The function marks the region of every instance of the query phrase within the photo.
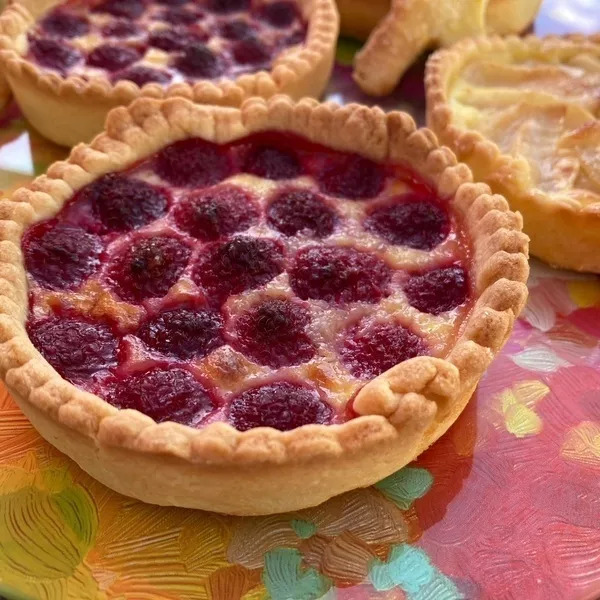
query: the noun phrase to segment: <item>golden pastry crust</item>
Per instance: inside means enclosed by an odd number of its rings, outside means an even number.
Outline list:
[[[505,35],[524,31],[532,24],[542,0],[489,0],[486,14],[487,32],[493,34]],[[340,30],[341,34],[362,40],[366,40],[371,32],[382,20],[390,9],[390,0],[372,0],[368,3],[363,0],[336,0],[340,16]]]
[[[523,213],[526,232],[531,239],[531,253],[552,265],[582,271],[600,272],[600,166],[597,160],[597,148],[600,141],[600,102],[597,97],[600,86],[600,46],[584,36],[530,38],[484,38],[460,42],[453,48],[438,52],[428,62],[426,76],[428,123],[442,141],[455,151],[459,159],[469,164],[476,178],[489,184],[493,190],[504,195],[514,209]],[[465,72],[470,78],[461,92]],[[492,84],[486,88],[487,77]]]
[[[13,0],[0,17],[0,64],[10,87],[23,113],[33,126],[47,138],[60,145],[71,146],[83,141],[88,141],[102,130],[107,113],[114,107],[127,104],[139,97],[163,98],[181,96],[199,103],[239,107],[245,99],[254,96],[268,98],[281,92],[295,99],[320,96],[328,82],[334,60],[339,24],[339,19],[334,0],[299,0],[300,9],[308,23],[306,42],[302,45],[294,46],[278,55],[271,70],[241,75],[235,79],[216,81],[201,80],[193,84],[177,83],[166,86],[150,82],[141,88],[131,81],[119,81],[114,84],[105,77],[95,77],[87,81],[76,75],[62,76],[45,70],[21,55],[26,40],[24,33],[39,17],[62,0]]]
[[[388,95],[392,91],[406,70],[422,52],[431,47],[450,45],[463,38],[488,33],[508,34],[522,31],[535,18],[541,0],[466,0],[459,2],[455,0],[392,0],[389,11],[373,31],[364,47],[355,57],[353,78],[366,93],[376,96]],[[342,21],[345,13],[341,8]]]
[[[440,148],[431,130],[417,129],[410,116],[357,105],[340,107],[306,99],[296,104],[280,95],[270,100],[250,99],[240,109],[195,105],[183,99],[156,100],[140,99],[127,108],[114,109],[107,120],[107,131],[89,144],[75,147],[67,161],[55,163],[48,172],[0,203],[0,361],[0,374],[16,400],[42,435],[99,480],[119,492],[156,504],[185,506],[236,514],[263,514],[293,510],[317,504],[346,490],[371,485],[415,458],[447,430],[466,405],[482,373],[505,342],[527,297],[527,238],[521,231],[520,215],[510,212],[507,202],[483,184],[473,184],[469,168],[457,162],[450,149]],[[373,160],[406,163],[452,201],[472,239],[473,307],[446,358],[418,357],[402,363],[367,383],[354,400],[354,408],[361,416],[340,425],[309,425],[285,432],[263,427],[241,432],[222,422],[198,429],[170,422],[158,424],[138,411],[116,409],[98,397],[82,391],[60,377],[31,344],[24,327],[28,309],[26,276],[19,242],[26,226],[56,214],[75,191],[106,172],[125,167],[177,140],[195,135],[221,144],[266,129],[289,131],[338,150],[359,151]]]

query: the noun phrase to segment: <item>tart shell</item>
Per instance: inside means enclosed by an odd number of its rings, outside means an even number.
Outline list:
[[[303,45],[290,48],[276,56],[272,70],[243,75],[235,79],[216,81],[201,80],[193,84],[179,83],[164,86],[154,83],[145,84],[142,88],[130,81],[120,81],[114,84],[104,77],[97,77],[87,81],[78,76],[63,76],[43,69],[20,54],[19,47],[23,42],[25,31],[43,14],[61,1],[13,0],[0,16],[0,63],[9,86],[26,118],[43,136],[60,145],[69,146],[89,140],[102,130],[107,113],[114,107],[128,104],[139,97],[165,98],[175,96],[185,97],[197,103],[239,107],[244,100],[252,96],[267,98],[279,93],[284,93],[295,99],[320,96],[327,85],[334,61],[339,24],[339,18],[334,0],[299,0],[299,5],[308,25],[306,41]]]
[[[438,52],[429,59],[426,70],[427,120],[442,142],[452,148],[459,159],[469,164],[476,178],[490,185],[492,190],[505,196],[512,207],[523,215],[525,231],[530,238],[531,253],[552,266],[580,271],[600,272],[600,202],[584,205],[574,200],[555,194],[550,195],[532,187],[529,167],[526,160],[502,152],[496,144],[477,131],[464,129],[455,124],[448,91],[449,87],[470,59],[491,50],[502,51],[521,56],[532,53],[559,57],[561,49],[590,48],[591,39],[580,36],[539,38],[534,36],[523,38],[513,36],[506,38],[481,38],[465,40],[448,49]]]
[[[363,0],[336,0],[340,16],[340,30],[343,35],[354,37],[360,40],[366,40],[371,32],[387,14],[390,8],[390,0],[372,0],[368,3]],[[541,4],[541,0],[489,0],[487,11],[488,32],[503,35],[511,33],[525,31],[531,24]]]
[[[122,493],[151,503],[181,506],[244,515],[277,513],[316,505],[344,491],[373,484],[414,459],[448,429],[466,405],[482,373],[505,342],[527,297],[527,238],[521,231],[521,216],[510,211],[503,197],[491,194],[487,185],[473,183],[469,168],[457,162],[451,150],[439,147],[431,130],[417,128],[409,115],[356,105],[340,107],[307,99],[296,104],[282,95],[269,100],[249,99],[240,109],[197,105],[183,99],[156,100],[140,99],[127,108],[117,108],[108,115],[106,132],[87,145],[77,145],[67,161],[55,163],[48,172],[0,204],[0,374],[20,407],[43,436],[101,482]],[[367,383],[353,400],[353,409],[359,416],[341,425],[309,425],[285,432],[263,427],[241,432],[222,422],[197,429],[170,422],[158,424],[138,411],[118,409],[62,379],[33,346],[24,329],[28,310],[26,278],[20,244],[25,227],[56,214],[73,192],[106,172],[127,167],[176,140],[196,136],[222,144],[262,130],[280,130],[297,134],[337,150],[358,152],[374,160],[408,165],[434,185],[442,197],[451,198],[472,240],[473,306],[446,358],[420,357],[405,361]]]
[[[353,77],[362,90],[373,96],[382,96],[391,93],[408,67],[425,51],[429,48],[449,45],[465,37],[487,33],[505,34],[521,32],[531,24],[540,6],[542,0],[481,0],[458,2],[454,0],[392,0],[387,13],[381,21],[377,22],[365,45],[355,57]],[[360,32],[367,29],[366,21],[358,22],[364,16],[358,10],[360,4],[355,0],[338,0],[342,22],[342,33],[345,27]]]

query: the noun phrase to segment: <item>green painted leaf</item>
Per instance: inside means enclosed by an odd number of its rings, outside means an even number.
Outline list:
[[[391,589],[399,585],[407,594],[415,594],[423,586],[433,579],[435,571],[426,554],[420,549],[404,544],[394,546],[386,562],[377,561],[371,565],[369,576],[376,589]],[[379,585],[386,585],[382,588],[376,587]]]
[[[331,586],[330,580],[322,575],[316,570],[312,568],[302,569],[302,557],[298,549],[284,548],[279,548],[266,553],[263,574],[263,581],[269,593],[271,600],[317,600],[323,597]]]
[[[426,552],[419,548],[405,544],[401,544],[393,547],[387,561],[373,560],[369,568],[369,578],[373,586],[379,591],[385,591],[400,587],[406,594],[409,600],[461,600],[463,597],[452,581],[440,572],[431,562]]]
[[[437,573],[432,580],[426,585],[420,588],[416,594],[409,595],[410,600],[463,600],[464,596],[458,589],[454,583],[447,577],[440,573]]]
[[[67,487],[57,494],[53,494],[50,498],[56,509],[61,516],[66,526],[70,527],[76,536],[81,542],[83,553],[87,552],[92,546],[96,536],[98,524],[98,517],[95,505],[93,501],[85,489],[75,484]]]
[[[427,493],[433,482],[433,477],[425,468],[406,467],[384,479],[375,485],[383,494],[400,508],[406,510],[410,507],[414,500],[423,496]]]
[[[299,519],[293,519],[290,524],[297,536],[302,539],[307,539],[311,537],[316,534],[317,530],[317,526],[313,522],[305,520]]]

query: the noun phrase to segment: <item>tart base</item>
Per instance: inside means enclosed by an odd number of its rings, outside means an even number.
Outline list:
[[[8,84],[22,113],[30,124],[43,136],[54,143],[62,146],[71,147],[79,141],[90,140],[103,126],[108,112],[119,104],[112,102],[104,102],[98,98],[96,102],[84,103],[80,95],[67,91],[58,94],[49,89],[41,89],[37,82],[28,77],[19,77],[7,72]]]
[[[56,421],[11,390],[11,396],[44,439],[75,461],[83,470],[106,486],[124,495],[155,505],[185,507],[242,516],[254,516],[294,511],[318,505],[335,496],[350,490],[371,485],[388,476],[413,460],[447,431],[467,404],[474,390],[468,389],[453,405],[452,410],[445,419],[426,430],[428,419],[415,419],[413,424],[402,429],[401,435],[341,456],[320,458],[295,464],[224,465],[196,464],[168,455],[158,456],[102,444]]]
[[[600,206],[595,210],[575,210],[569,206],[553,205],[532,194],[519,194],[490,179],[488,183],[499,193],[503,194],[509,202],[513,210],[519,211],[523,215],[524,231],[530,238],[530,253],[553,267],[582,272],[600,273]]]

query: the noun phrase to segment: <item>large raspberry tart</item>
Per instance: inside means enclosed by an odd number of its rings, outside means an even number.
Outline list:
[[[416,129],[410,116],[355,105],[341,106],[277,97],[268,102],[252,98],[239,109],[199,106],[182,99],[142,100],[110,113],[106,133],[74,149],[70,157],[1,203],[0,371],[15,399],[43,435],[100,481],[123,493],[148,501],[240,514],[264,514],[315,505],[343,491],[373,483],[409,462],[447,430],[466,404],[483,372],[505,341],[526,298],[527,244],[518,215],[484,185],[471,183],[471,173],[425,129]]]
[[[433,56],[427,65],[428,122],[444,143],[449,145],[472,169],[477,179],[488,183],[493,190],[504,195],[514,209],[523,213],[525,232],[531,237],[531,253],[555,266],[600,273],[600,163],[598,159],[600,136],[600,46],[594,39],[581,36],[540,38],[531,37],[485,38],[464,41]]]
[[[386,0],[389,9],[372,30],[365,45],[355,57],[353,78],[368,95],[381,96],[391,93],[405,71],[421,53],[431,48],[450,45],[461,39],[476,35],[520,33],[530,25],[538,11],[542,0],[390,0]],[[342,31],[363,37],[374,16],[382,16],[382,0],[376,0],[375,4],[361,0],[338,0],[342,23]]]
[[[328,81],[333,62],[338,30],[338,17],[334,0],[69,0],[42,2],[35,0],[14,0],[0,16],[0,65],[25,116],[43,135],[60,144],[70,146],[90,139],[102,129],[107,112],[116,105],[126,105],[139,96],[161,97],[182,96],[200,103],[237,106],[249,96],[269,97],[280,92],[294,97],[320,96]]]

